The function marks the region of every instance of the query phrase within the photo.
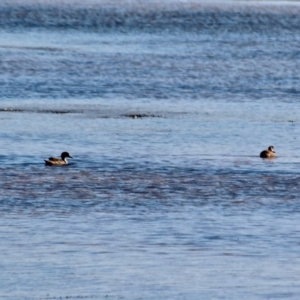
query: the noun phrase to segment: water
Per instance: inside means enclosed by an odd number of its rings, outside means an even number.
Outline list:
[[[0,239],[0,299],[283,299],[299,299],[299,227],[300,157],[298,153],[299,135],[299,79],[300,56],[299,47],[299,2],[227,2],[219,3],[183,1],[147,2],[88,1],[83,4],[73,1],[3,1],[0,7],[1,22],[0,39]],[[59,156],[62,151],[68,151],[75,158],[65,167],[45,167],[44,158]],[[278,155],[275,160],[261,160],[258,153],[273,144]]]

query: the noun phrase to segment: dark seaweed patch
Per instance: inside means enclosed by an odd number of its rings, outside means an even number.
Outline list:
[[[164,116],[152,114],[124,114],[121,116],[131,118],[133,119],[144,118],[161,118]]]
[[[1,112],[20,113],[33,113],[54,114],[83,114],[84,112],[88,112],[83,110],[69,109],[33,109],[13,108],[0,108],[0,114]],[[113,115],[103,115],[100,117],[105,118],[112,118],[125,117],[134,119],[149,118],[161,118],[164,116],[162,115],[155,114],[137,113],[127,113],[129,114]]]
[[[37,113],[54,114],[64,114],[79,113],[83,113],[83,111],[79,110],[42,110],[27,109],[11,108],[0,108],[0,112],[9,112],[14,113],[14,112],[18,113],[23,112]]]
[[[22,109],[8,108],[0,108],[0,112],[23,112],[26,111]]]
[[[63,114],[78,113],[83,113],[83,111],[75,110],[38,110],[37,113],[42,113],[57,114]]]

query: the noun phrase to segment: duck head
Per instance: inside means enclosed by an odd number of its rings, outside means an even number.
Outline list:
[[[63,152],[61,155],[62,160],[63,160],[68,157],[69,158],[74,158],[71,156],[70,155],[68,152]]]

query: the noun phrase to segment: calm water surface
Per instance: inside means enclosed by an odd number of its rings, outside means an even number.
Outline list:
[[[300,7],[297,2],[208,4],[185,1],[167,1],[163,3],[89,1],[84,5],[70,1],[42,2],[34,1],[4,2],[0,6],[0,229],[0,299],[269,299],[299,299],[300,250],[300,180],[299,129]],[[75,158],[65,167],[45,167],[43,161],[50,156],[59,156],[62,151],[68,151]],[[273,144],[279,157],[274,160],[261,160],[258,153]]]

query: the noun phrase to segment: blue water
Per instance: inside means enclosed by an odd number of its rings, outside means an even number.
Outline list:
[[[189,299],[299,299],[300,251],[300,178],[299,131],[300,7],[298,2],[228,2],[218,3],[186,1],[88,1],[81,3],[74,0],[56,1],[15,1],[3,1],[0,6],[0,299]],[[43,159],[58,155],[67,150],[73,157],[66,167],[46,167]],[[272,160],[262,160],[258,153],[273,144],[278,157]]]

